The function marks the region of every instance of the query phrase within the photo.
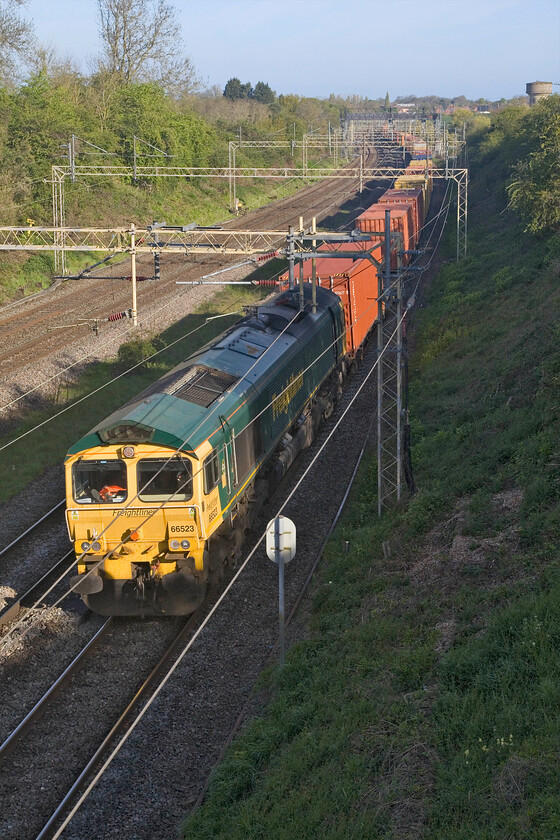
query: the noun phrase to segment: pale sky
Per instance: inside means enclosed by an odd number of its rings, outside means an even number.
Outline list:
[[[524,94],[526,82],[539,80],[560,83],[560,0],[367,0],[175,0],[183,31],[186,50],[206,85],[224,86],[229,77],[237,76],[244,82],[266,81],[277,93],[296,93],[306,96],[328,97],[330,93],[380,98],[388,91],[392,99],[410,94],[497,99]],[[87,71],[87,57],[99,52],[96,0],[31,0],[23,8],[27,17],[33,20],[40,41],[55,47],[62,56],[74,56]]]

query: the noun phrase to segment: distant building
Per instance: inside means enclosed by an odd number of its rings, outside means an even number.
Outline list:
[[[526,84],[526,92],[529,96],[529,105],[531,106],[541,99],[552,95],[552,82],[545,82],[537,81],[535,82]]]

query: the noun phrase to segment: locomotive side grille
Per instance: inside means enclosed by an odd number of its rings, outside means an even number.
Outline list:
[[[208,407],[233,384],[238,381],[237,377],[222,371],[199,365],[189,369],[185,375],[166,391],[176,397],[203,407]]]
[[[157,381],[127,403],[125,407],[156,394],[169,394],[188,402],[204,407],[210,406],[229,387],[238,381],[239,377],[202,365],[196,365],[170,373]]]

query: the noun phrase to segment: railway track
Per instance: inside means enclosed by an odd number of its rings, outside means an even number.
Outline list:
[[[26,591],[13,602],[9,604],[0,610],[0,631],[12,624],[19,619],[22,612],[25,608],[33,606],[36,602],[41,600],[42,596],[64,571],[68,569],[70,565],[75,565],[75,554],[73,549],[65,554],[49,569]]]
[[[61,500],[29,525],[0,550],[0,640],[12,624],[25,615],[26,611],[38,602],[44,603],[43,597],[47,591],[71,566],[74,553],[68,550],[68,541],[64,518],[64,500]],[[84,613],[79,601],[75,599],[73,607]],[[4,519],[9,518],[9,505],[4,508]],[[5,521],[4,530],[9,535],[9,522]],[[34,485],[32,494],[35,499],[37,489]],[[23,521],[22,510],[17,511]],[[60,558],[53,564],[53,556]],[[26,506],[19,498],[20,506]],[[45,482],[45,490],[48,495],[48,488]]]
[[[255,551],[253,558],[178,667],[174,675],[64,832],[64,838],[109,838],[128,836],[153,839],[173,836],[184,811],[202,795],[208,776],[239,723],[240,712],[250,695],[252,685],[269,658],[277,637],[277,593],[275,569],[254,540],[247,548]],[[349,383],[338,410],[323,427],[314,445],[305,453],[261,519],[257,533],[290,494],[322,445],[326,447],[303,486],[297,489],[284,511],[298,526],[298,555],[286,575],[286,610],[293,613],[302,600],[327,537],[336,521],[355,475],[355,464],[363,453],[369,434],[375,394],[374,375],[365,385],[331,441],[327,440],[337,419],[363,383],[374,362],[375,348],[367,349],[364,367]],[[157,779],[157,817],[151,780]],[[49,831],[38,835],[42,840],[52,836],[53,823],[49,823]],[[292,641],[301,631],[301,627],[287,634]],[[132,804],[128,793],[131,789],[136,793]],[[56,812],[61,815],[68,802]],[[76,795],[79,786],[71,785]]]
[[[0,746],[0,767],[15,748],[19,740],[29,734],[48,707],[79,670],[107,632],[113,619],[109,617],[92,638],[65,669],[4,741]]]
[[[10,625],[17,621],[25,611],[39,601],[53,583],[69,568],[73,558],[73,552],[68,550],[68,542],[64,519],[65,500],[62,499],[29,525],[0,550],[0,640]],[[58,556],[58,560],[53,564],[52,559],[53,555]],[[6,522],[4,530],[8,532],[9,524]]]
[[[26,537],[33,532],[42,524],[49,519],[58,511],[62,508],[65,503],[65,499],[64,498],[37,520],[27,527],[25,531],[21,533],[6,546],[0,550],[0,558],[6,554],[10,550],[21,544]]]
[[[22,839],[34,836],[53,820],[87,777],[107,747],[129,722],[130,715],[165,671],[172,658],[199,620],[198,615],[186,619],[175,619],[168,622],[139,622],[111,618],[98,621],[87,641],[45,688],[29,710],[4,737],[0,749],[0,793],[4,810],[0,816],[0,837]],[[23,785],[26,792],[23,802],[19,794]],[[14,776],[13,767],[19,768]]]
[[[134,695],[109,732],[95,751],[66,794],[58,805],[37,836],[36,840],[47,840],[50,834],[91,776],[97,766],[113,743],[125,729],[139,704],[149,696],[150,692],[159,679],[166,673],[167,667],[174,655],[178,654],[182,645],[186,642],[198,620],[198,616],[192,616],[186,620],[174,639],[164,652],[155,666]]]

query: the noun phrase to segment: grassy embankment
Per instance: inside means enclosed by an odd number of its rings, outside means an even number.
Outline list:
[[[291,648],[283,673],[272,669],[261,682],[274,699],[235,741],[215,775],[205,805],[187,822],[184,838],[213,840],[386,838],[440,840],[552,839],[560,836],[560,686],[559,463],[560,418],[558,408],[560,373],[558,316],[560,259],[558,237],[535,240],[504,209],[502,190],[490,196],[493,160],[475,170],[469,212],[469,258],[461,264],[446,263],[427,291],[416,324],[410,369],[416,494],[399,512],[376,520],[376,470],[373,456],[365,463],[345,517],[328,546],[316,592],[308,638]],[[340,553],[342,539],[350,542],[349,554]],[[385,558],[381,542],[388,541],[392,554]]]

